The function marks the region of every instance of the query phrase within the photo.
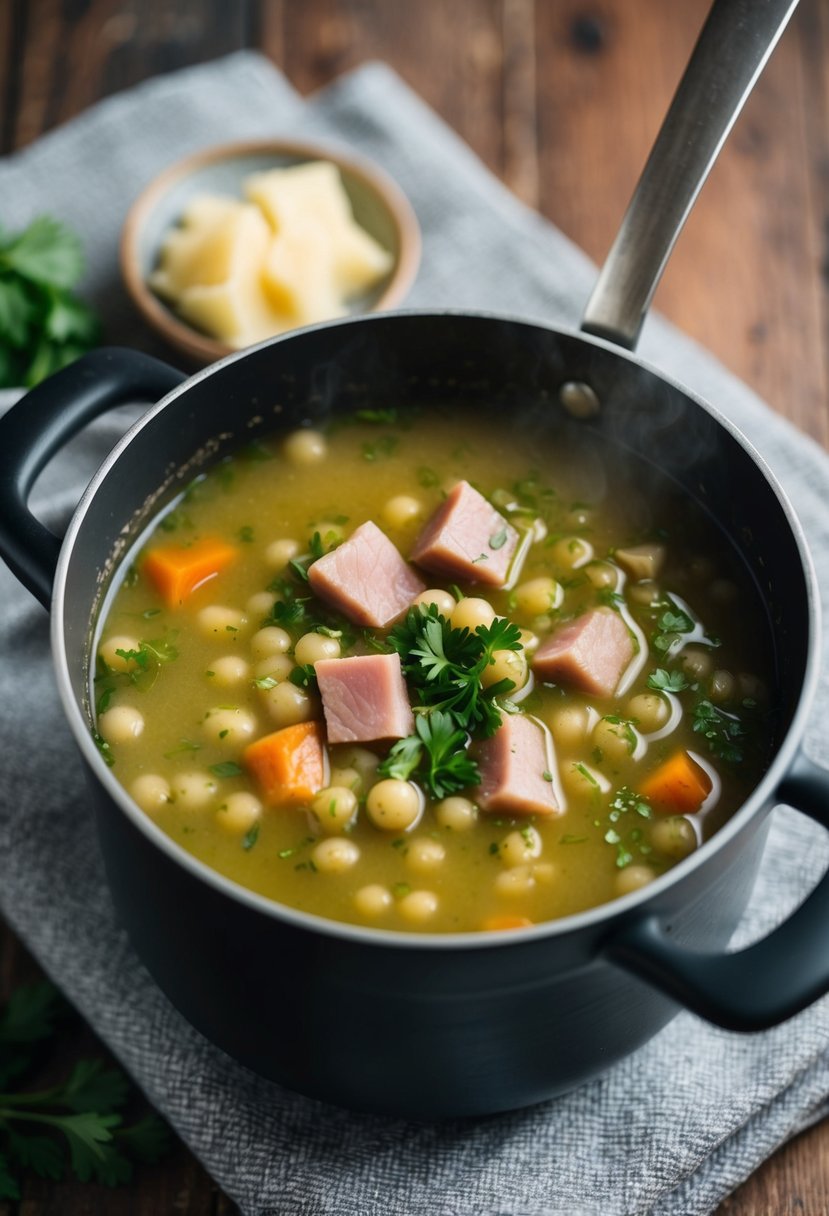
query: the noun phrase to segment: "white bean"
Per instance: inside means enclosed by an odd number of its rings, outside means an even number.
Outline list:
[[[468,799],[460,796],[449,796],[436,804],[434,809],[435,819],[441,827],[454,831],[466,831],[473,827],[477,819],[478,814],[476,805]]]
[[[416,890],[408,893],[399,900],[398,906],[401,916],[412,923],[424,922],[434,915],[438,907],[438,898],[434,892],[423,890]]]
[[[283,570],[291,560],[297,557],[300,551],[300,546],[298,540],[285,538],[276,540],[270,543],[265,550],[265,560],[269,567],[276,571]],[[274,598],[271,597],[271,604]]]
[[[145,811],[150,813],[159,809],[171,801],[171,790],[168,781],[159,774],[143,774],[134,780],[130,787],[130,794],[138,805]]]
[[[391,907],[393,900],[391,893],[387,888],[379,884],[370,884],[356,891],[354,898],[355,905],[359,913],[366,917],[376,917],[381,915]]]
[[[258,728],[255,716],[248,711],[238,707],[216,707],[207,711],[202,725],[205,735],[212,741],[227,745],[235,745],[250,741]]]
[[[410,828],[420,817],[423,806],[423,800],[420,791],[410,782],[391,778],[382,780],[372,787],[367,796],[366,811],[371,822],[382,831],[401,831]]]
[[[291,638],[287,631],[277,626],[265,626],[256,632],[251,639],[251,649],[254,659],[261,659],[276,654],[286,653],[291,647]]]
[[[266,618],[270,613],[276,598],[273,593],[266,591],[262,591],[252,594],[246,604],[246,610],[247,614],[250,618],[257,619]]]
[[[218,783],[209,772],[202,770],[193,770],[176,774],[171,783],[172,796],[175,803],[188,809],[197,809],[208,804],[218,790]]]
[[[435,605],[441,615],[450,619],[457,603],[454,597],[447,590],[431,588],[422,592],[413,600],[413,606],[424,605]]]
[[[514,599],[517,609],[529,615],[536,616],[546,613],[557,608],[561,602],[563,594],[560,584],[554,579],[550,577],[539,577],[518,585],[513,592]]]
[[[249,665],[241,656],[233,655],[219,657],[211,662],[205,674],[217,686],[230,686],[240,683],[249,677],[250,671]]]
[[[260,818],[262,813],[262,804],[252,793],[245,791],[236,791],[228,796],[218,808],[215,816],[217,825],[227,832],[236,835],[241,835],[249,831]]]
[[[630,865],[617,874],[615,880],[616,894],[620,896],[640,889],[652,882],[657,876],[651,867],[644,865]]]
[[[247,626],[247,617],[240,611],[229,606],[211,605],[198,610],[196,620],[198,629],[202,636],[212,639],[220,639],[224,641],[235,641],[237,636]]]
[[[522,651],[498,650],[492,654],[492,660],[480,675],[480,683],[484,688],[488,688],[504,679],[509,679],[514,683],[515,687],[514,691],[520,690],[526,684],[529,674],[529,669],[526,657]]]
[[[321,831],[326,835],[333,835],[343,831],[352,821],[357,811],[358,799],[352,789],[332,784],[316,793],[311,803],[311,808]]]
[[[566,749],[576,748],[583,742],[586,737],[589,722],[587,708],[582,705],[563,705],[551,713],[548,722],[556,744]]]
[[[541,855],[542,847],[541,837],[536,829],[530,825],[522,829],[511,832],[501,841],[498,852],[501,859],[508,868],[524,865],[537,858]]]
[[[670,715],[670,707],[665,698],[656,692],[636,694],[626,704],[625,711],[628,717],[634,720],[641,730],[647,734],[657,730],[666,724]]]
[[[418,873],[428,873],[438,868],[444,862],[446,853],[444,847],[440,842],[427,838],[417,838],[410,842],[405,859],[408,868]]]
[[[263,690],[262,695],[268,714],[276,726],[280,728],[309,720],[314,717],[316,709],[315,700],[303,689],[295,685],[288,680],[284,680],[271,689]]]
[[[318,463],[324,459],[327,453],[327,444],[325,438],[320,432],[310,429],[300,429],[287,436],[283,443],[283,452],[287,460],[291,463],[298,466],[304,466]]]
[[[118,672],[124,672],[136,669],[137,663],[134,658],[127,659],[116,653],[117,649],[126,652],[139,651],[140,645],[139,639],[125,635],[116,635],[108,638],[100,643],[99,652],[109,668]]]
[[[686,857],[697,848],[697,837],[693,826],[689,820],[683,816],[668,816],[657,819],[651,826],[650,837],[653,847],[668,857],[679,859]]]
[[[495,880],[494,886],[497,894],[507,898],[518,898],[523,897],[531,893],[535,886],[535,879],[532,867],[528,865],[519,865],[499,872]]]
[[[360,851],[357,845],[352,841],[342,837],[333,836],[325,839],[318,843],[312,851],[311,856],[317,869],[326,873],[340,873],[352,867],[359,860]]]
[[[295,660],[298,665],[314,664],[323,659],[340,658],[341,648],[338,640],[315,632],[310,632],[301,636],[297,642],[294,649]]]
[[[262,680],[269,677],[279,682],[286,680],[295,666],[294,660],[288,654],[273,654],[260,660],[255,664],[254,673],[256,680]]]
[[[111,708],[104,712],[98,720],[98,730],[102,737],[110,744],[118,744],[134,741],[144,732],[144,718],[140,711],[131,706],[125,705],[120,705]]]
[[[406,495],[397,495],[388,500],[381,509],[381,515],[388,526],[394,528],[402,528],[416,520],[423,512],[423,506],[416,498]]]
[[[473,633],[479,625],[490,626],[497,615],[491,604],[486,599],[475,597],[465,597],[455,604],[451,611],[451,624],[458,629],[466,628]]]

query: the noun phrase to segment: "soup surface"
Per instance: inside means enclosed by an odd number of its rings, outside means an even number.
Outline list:
[[[695,505],[649,466],[604,447],[595,435],[569,424],[547,436],[508,430],[497,417],[389,409],[255,443],[198,478],[142,538],[101,616],[93,690],[97,744],[137,803],[186,850],[245,887],[294,907],[342,921],[404,931],[453,932],[516,927],[581,911],[643,886],[690,853],[741,804],[764,770],[770,751],[771,646],[758,594],[734,549]]]

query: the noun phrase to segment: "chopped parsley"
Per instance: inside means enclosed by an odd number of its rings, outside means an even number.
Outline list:
[[[627,867],[635,860],[637,855],[647,857],[652,851],[644,836],[638,821],[642,819],[649,820],[654,816],[649,802],[629,787],[623,786],[614,794],[607,817],[610,824],[603,833],[603,839],[616,850],[615,866],[620,869]]]
[[[363,459],[369,462],[374,462],[385,459],[391,456],[397,447],[399,440],[397,436],[391,435],[385,435],[373,442],[364,442],[361,448]]]
[[[681,639],[681,635],[693,632],[695,624],[689,615],[681,609],[669,598],[667,602],[667,606],[662,612],[657,621],[657,629],[652,638],[654,648],[661,652],[670,652],[677,649]]]
[[[355,411],[354,417],[359,421],[377,424],[390,425],[396,424],[398,417],[398,410],[394,407],[388,408],[366,408]]]
[[[743,760],[744,753],[741,744],[746,735],[746,729],[743,723],[735,714],[724,711],[707,700],[700,700],[693,709],[693,730],[705,738],[713,755],[727,763],[738,764]]]
[[[250,851],[254,846],[258,840],[260,829],[260,825],[257,820],[245,834],[242,840],[242,848],[246,851]]]
[[[209,766],[209,771],[216,776],[222,778],[231,778],[243,775],[243,770],[237,762],[233,761],[224,761]]]

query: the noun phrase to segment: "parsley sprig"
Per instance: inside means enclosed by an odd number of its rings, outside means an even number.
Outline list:
[[[31,1169],[40,1176],[57,1182],[65,1175],[67,1150],[71,1169],[81,1181],[95,1180],[111,1186],[128,1182],[132,1178],[134,1161],[149,1162],[157,1160],[168,1146],[169,1136],[165,1125],[152,1114],[127,1127],[118,1111],[129,1099],[129,1081],[119,1070],[107,1068],[101,1060],[80,1060],[65,1080],[38,1093],[25,1090],[0,1093],[0,1198],[20,1199],[19,1175],[22,1170]],[[4,1090],[33,1064],[32,1048],[52,1037],[61,1011],[61,1001],[53,986],[45,981],[18,988],[0,1015],[0,1088]]]
[[[741,744],[747,733],[743,722],[734,714],[724,711],[707,700],[700,700],[693,710],[693,730],[703,736],[707,741],[712,754],[728,763],[739,764],[743,759],[743,750]]]
[[[689,687],[689,682],[682,671],[669,671],[663,668],[657,668],[648,676],[647,687],[652,690],[676,693],[683,691]]]
[[[47,216],[39,216],[22,232],[14,234],[0,230],[0,388],[19,385],[32,386],[78,357],[99,339],[99,326],[93,312],[71,292],[83,271],[83,256],[79,240],[69,229]]]
[[[378,769],[382,775],[407,780],[415,771],[431,796],[441,798],[481,781],[478,766],[467,752],[472,735],[486,737],[496,732],[502,716],[496,698],[516,687],[511,679],[503,679],[485,689],[481,681],[497,650],[521,650],[520,629],[501,617],[488,626],[478,626],[474,633],[453,627],[434,605],[411,608],[403,622],[393,628],[388,638],[390,648],[400,655],[402,669],[415,698],[416,732],[396,743]]]
[[[432,797],[442,798],[481,781],[477,763],[467,753],[468,736],[466,731],[458,728],[451,715],[440,710],[435,710],[430,713],[418,715],[415,725],[416,733],[399,741],[377,768],[381,775],[406,781],[419,767],[422,782]]]
[[[455,629],[433,604],[409,609],[405,620],[391,630],[387,642],[400,656],[404,675],[416,693],[421,707],[431,711],[438,709],[450,715],[457,729],[489,737],[500,726],[500,710],[495,699],[516,687],[512,680],[503,679],[485,689],[480,681],[483,673],[492,662],[496,651],[522,649],[520,629],[503,618],[497,618],[488,626],[479,625],[473,634],[467,628]]]

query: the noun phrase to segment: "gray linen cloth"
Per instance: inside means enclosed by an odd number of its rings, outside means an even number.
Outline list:
[[[433,1125],[357,1116],[298,1097],[251,1075],[205,1041],[180,1018],[150,980],[113,919],[76,757],[53,690],[46,615],[1,568],[0,578],[0,739],[0,906],[6,918],[229,1195],[251,1216],[441,1216],[633,1215],[686,1216],[708,1212],[795,1130],[818,1117],[829,1095],[829,1005],[825,999],[782,1027],[756,1036],[734,1036],[684,1013],[636,1054],[570,1096],[513,1114]],[[269,135],[324,137],[352,145],[390,170],[415,205],[425,237],[423,265],[410,305],[492,308],[576,326],[596,271],[558,231],[516,201],[437,118],[385,67],[370,64],[304,102],[262,58],[245,53],[152,82],[104,103],[0,165],[3,224],[14,228],[47,208],[82,235],[89,256],[88,293],[107,319],[111,340],[150,346],[124,299],[116,264],[117,234],[127,206],[147,180],[171,160],[211,142]],[[643,355],[714,402],[751,436],[790,493],[811,541],[825,602],[829,600],[829,462],[823,452],[779,418],[704,352],[658,319],[651,319],[642,344]],[[757,938],[792,909],[821,874],[829,851],[822,831],[790,810],[777,809],[760,880],[736,941]],[[123,410],[93,427],[46,478],[39,501],[46,519],[66,518],[89,474],[125,425]],[[817,755],[829,710],[829,690],[824,679],[809,745]]]

